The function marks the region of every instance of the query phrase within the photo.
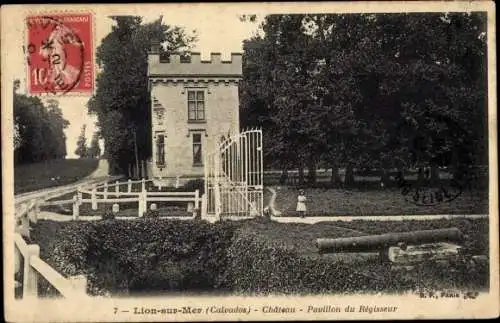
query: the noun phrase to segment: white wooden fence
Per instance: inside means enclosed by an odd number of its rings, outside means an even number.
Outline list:
[[[97,210],[100,203],[109,204],[130,202],[134,202],[138,203],[138,217],[142,217],[148,208],[148,203],[159,202],[187,202],[189,212],[193,212],[193,217],[201,209],[202,199],[198,190],[191,192],[152,192],[147,190],[146,184],[149,180],[144,179],[135,181],[129,180],[125,182],[116,181],[114,184],[105,183],[101,185],[94,185],[89,189],[79,188],[76,195],[70,200],[49,202],[42,205],[56,205],[73,203],[73,218],[76,220],[79,216],[79,206],[84,203],[90,203],[93,210]],[[140,191],[132,191],[133,184],[141,184]],[[126,187],[126,191],[121,192],[119,187]],[[84,194],[88,196],[84,199]]]
[[[87,281],[85,276],[82,275],[66,278],[59,273],[39,257],[40,249],[38,245],[34,244],[27,244],[22,235],[29,237],[29,221],[36,221],[38,209],[38,204],[35,200],[30,203],[23,205],[20,212],[16,213],[16,228],[14,236],[14,253],[15,273],[22,271],[23,275],[23,279],[22,283],[16,281],[16,285],[21,284],[22,288],[22,299],[35,298],[38,296],[38,279],[40,275],[47,280],[54,288],[60,292],[63,297],[68,298],[77,298],[87,297],[86,290]]]

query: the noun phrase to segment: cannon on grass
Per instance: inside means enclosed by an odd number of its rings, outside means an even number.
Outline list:
[[[393,233],[352,237],[336,238],[320,238],[315,241],[320,254],[354,252],[379,252],[383,261],[389,261],[397,263],[410,263],[433,259],[446,259],[458,255],[460,247],[454,243],[462,242],[463,236],[459,229],[455,228],[448,228],[444,229],[425,230]]]

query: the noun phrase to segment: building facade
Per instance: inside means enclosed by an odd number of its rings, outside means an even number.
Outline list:
[[[167,59],[160,59],[160,45],[155,43],[150,52],[148,58],[148,73],[152,107],[152,137],[153,143],[152,157],[148,167],[148,174],[156,184],[162,186],[181,184],[191,179],[204,178],[204,156],[213,150],[222,136],[239,132],[239,107],[238,84],[242,76],[242,55],[233,53],[230,61],[222,61],[220,53],[212,53],[210,61],[202,61],[199,53],[192,53],[188,59],[177,54],[170,55]]]

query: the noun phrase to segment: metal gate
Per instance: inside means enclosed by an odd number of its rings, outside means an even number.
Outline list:
[[[230,216],[241,217],[250,217],[261,216],[263,211],[263,162],[262,139],[262,129],[251,129],[223,139],[217,144],[213,152],[206,155],[205,166],[205,176],[206,214],[217,218]]]

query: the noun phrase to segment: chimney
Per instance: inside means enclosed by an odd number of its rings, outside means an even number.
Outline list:
[[[148,55],[148,71],[151,71],[151,68],[155,65],[159,64],[160,62],[160,54],[161,44],[159,40],[153,39],[155,40],[152,40],[150,49]]]
[[[155,40],[152,40],[150,49],[149,54],[153,54],[153,55],[157,54],[158,55],[160,54],[161,42],[159,40],[153,39]]]

